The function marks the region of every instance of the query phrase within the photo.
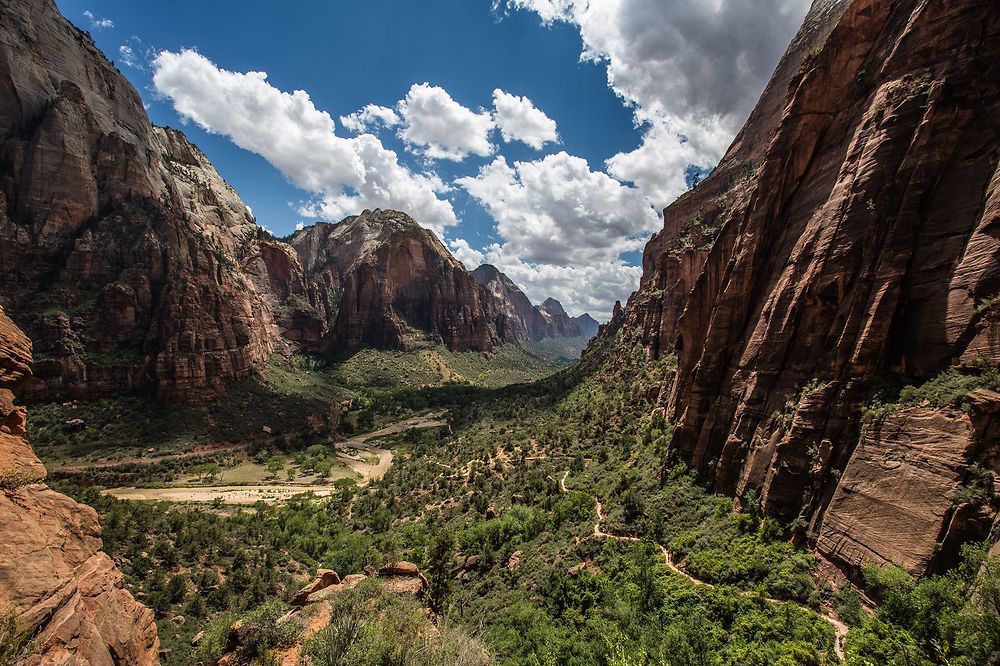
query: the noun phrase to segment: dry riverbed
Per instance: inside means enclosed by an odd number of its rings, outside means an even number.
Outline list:
[[[276,483],[253,485],[183,485],[155,488],[124,487],[109,489],[103,492],[119,499],[201,503],[219,500],[228,505],[253,504],[257,502],[278,503],[286,501],[295,495],[307,492],[311,492],[318,496],[328,496],[335,490],[335,486],[298,483]],[[376,431],[354,437],[344,442],[336,444],[337,460],[350,469],[360,483],[381,479],[391,466],[393,459],[392,451],[375,445],[378,440],[414,429],[420,430],[447,426],[446,411],[442,410],[406,419],[386,426]]]

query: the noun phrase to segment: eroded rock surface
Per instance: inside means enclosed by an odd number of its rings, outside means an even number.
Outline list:
[[[583,331],[576,319],[570,318],[557,300],[549,298],[540,305],[533,305],[520,288],[493,265],[485,264],[472,271],[472,275],[485,289],[488,295],[486,302],[487,313],[502,340],[518,341],[560,337],[583,337]],[[582,320],[590,327],[588,320]]]
[[[861,409],[879,381],[893,374],[918,384],[956,363],[997,365],[1000,279],[1000,93],[1000,15],[989,0],[954,2],[817,0],[750,119],[713,175],[664,211],[664,229],[645,248],[642,286],[605,334],[625,325],[638,329],[651,356],[678,355],[676,381],[663,387],[659,402],[676,425],[671,454],[692,464],[718,490],[740,497],[750,490],[759,492],[766,512],[787,522],[801,516],[820,534],[822,549],[842,553],[844,563],[892,560],[916,570],[928,566],[936,544],[944,544],[956,514],[945,495],[979,453],[946,412],[894,417],[899,434],[885,439],[861,430]],[[928,493],[907,496],[918,523],[889,543],[876,544],[883,536],[855,517],[893,513],[875,477],[877,468],[888,488],[903,483],[916,468],[881,469],[882,461],[915,447],[940,462],[919,469]]]
[[[221,391],[229,383],[246,377],[269,356],[273,342],[268,334],[269,310],[238,264],[254,247],[260,231],[243,203],[202,154],[180,132],[151,126],[136,91],[95,46],[91,38],[61,17],[52,0],[3,1],[0,5],[0,196],[0,280],[4,285],[3,301],[35,340],[35,377],[25,390],[27,397],[91,397],[134,388],[154,388],[165,398]]]
[[[332,320],[327,348],[350,350],[365,345],[381,348],[405,348],[423,334],[456,350],[488,351],[501,341],[485,316],[478,285],[435,235],[404,213],[386,210],[374,210],[350,217],[336,225],[318,224],[299,231],[290,239],[313,285],[313,305]]]
[[[46,471],[23,437],[23,409],[4,401],[0,405],[0,476],[4,483],[0,495],[0,610],[14,609],[19,618],[20,630],[36,633],[34,652],[26,664],[75,664],[101,666],[158,664],[159,643],[152,612],[138,603],[125,588],[123,575],[101,549],[100,528],[96,511],[48,488],[43,482]],[[11,396],[30,376],[31,348],[26,338],[0,308],[0,394]]]

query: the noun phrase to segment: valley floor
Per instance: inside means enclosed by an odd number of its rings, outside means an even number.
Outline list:
[[[817,577],[814,555],[787,542],[785,527],[763,516],[751,497],[737,513],[731,500],[708,493],[682,463],[663,468],[672,426],[656,417],[648,398],[673,375],[671,359],[651,364],[637,347],[634,353],[608,361],[599,353],[568,369],[534,383],[491,388],[455,384],[402,390],[352,386],[364,408],[351,416],[362,430],[337,446],[306,430],[282,429],[262,446],[256,423],[249,426],[246,452],[255,466],[294,475],[286,481],[228,487],[205,476],[197,487],[190,481],[207,459],[181,456],[151,466],[192,487],[115,490],[115,496],[211,502],[205,505],[123,500],[100,493],[128,478],[149,479],[149,466],[66,468],[58,476],[60,488],[95,506],[101,515],[106,549],[121,566],[134,593],[156,611],[168,664],[212,663],[225,649],[217,639],[237,617],[277,623],[294,593],[317,567],[352,575],[400,560],[416,562],[431,584],[425,603],[440,627],[463,634],[457,644],[485,646],[493,663],[633,666],[751,664],[944,664],[933,646],[947,634],[950,664],[983,664],[970,641],[995,627],[995,615],[978,611],[968,592],[984,556],[970,551],[968,568],[950,578],[928,578],[936,593],[893,570],[871,576],[872,592],[892,602],[872,612],[850,585],[838,591]],[[365,615],[368,628],[347,644],[348,662],[307,657],[307,664],[422,664],[418,639],[382,615]],[[316,384],[316,370],[284,370],[283,385],[304,384],[308,394],[330,395]],[[331,483],[314,483],[311,471],[339,459],[350,476]],[[291,638],[269,630],[262,635],[259,664]],[[919,607],[941,621],[919,624],[891,609]],[[310,638],[303,654],[317,655],[319,642],[333,640],[332,628]],[[331,401],[324,397],[299,419],[326,413]],[[93,444],[78,443],[97,463],[105,456]],[[292,410],[290,399],[266,410],[270,424],[277,410]],[[63,418],[41,409],[47,428]],[[220,470],[224,480],[246,460]],[[237,463],[229,449],[216,461]],[[229,417],[215,411],[216,425]]]

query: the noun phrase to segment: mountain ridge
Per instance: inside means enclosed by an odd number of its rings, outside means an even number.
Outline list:
[[[326,355],[372,346],[406,349],[415,338],[428,338],[454,350],[493,351],[497,346],[526,339],[515,322],[497,330],[490,313],[499,309],[437,237],[404,213],[369,210],[335,224],[314,225],[281,242],[258,226],[246,206],[200,150],[178,130],[151,125],[135,89],[84,33],[63,18],[51,0],[0,5],[11,38],[0,44],[0,57],[11,75],[0,81],[0,133],[5,137],[0,148],[0,301],[35,342],[35,373],[23,392],[26,401],[109,396],[118,392],[151,390],[166,400],[193,400],[224,395],[235,383],[258,376],[273,354],[298,350]]]

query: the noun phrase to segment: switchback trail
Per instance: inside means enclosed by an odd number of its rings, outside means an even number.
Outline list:
[[[595,538],[635,543],[641,541],[638,537],[626,535],[620,535],[604,531],[600,526],[606,517],[603,510],[603,504],[597,496],[592,495],[598,519],[594,522],[593,533]],[[696,578],[675,564],[674,555],[663,545],[657,542],[665,564],[671,571],[685,578],[694,585],[708,589],[713,589],[715,585]],[[836,636],[834,648],[837,655],[842,661],[845,657],[844,641],[849,629],[845,624],[828,612],[817,613],[826,620],[834,629]],[[560,479],[559,484],[561,492],[567,495],[570,491],[565,484],[570,472],[566,470]],[[787,602],[767,597],[766,602],[773,604],[782,604]],[[749,596],[753,593],[740,591],[743,596]]]

